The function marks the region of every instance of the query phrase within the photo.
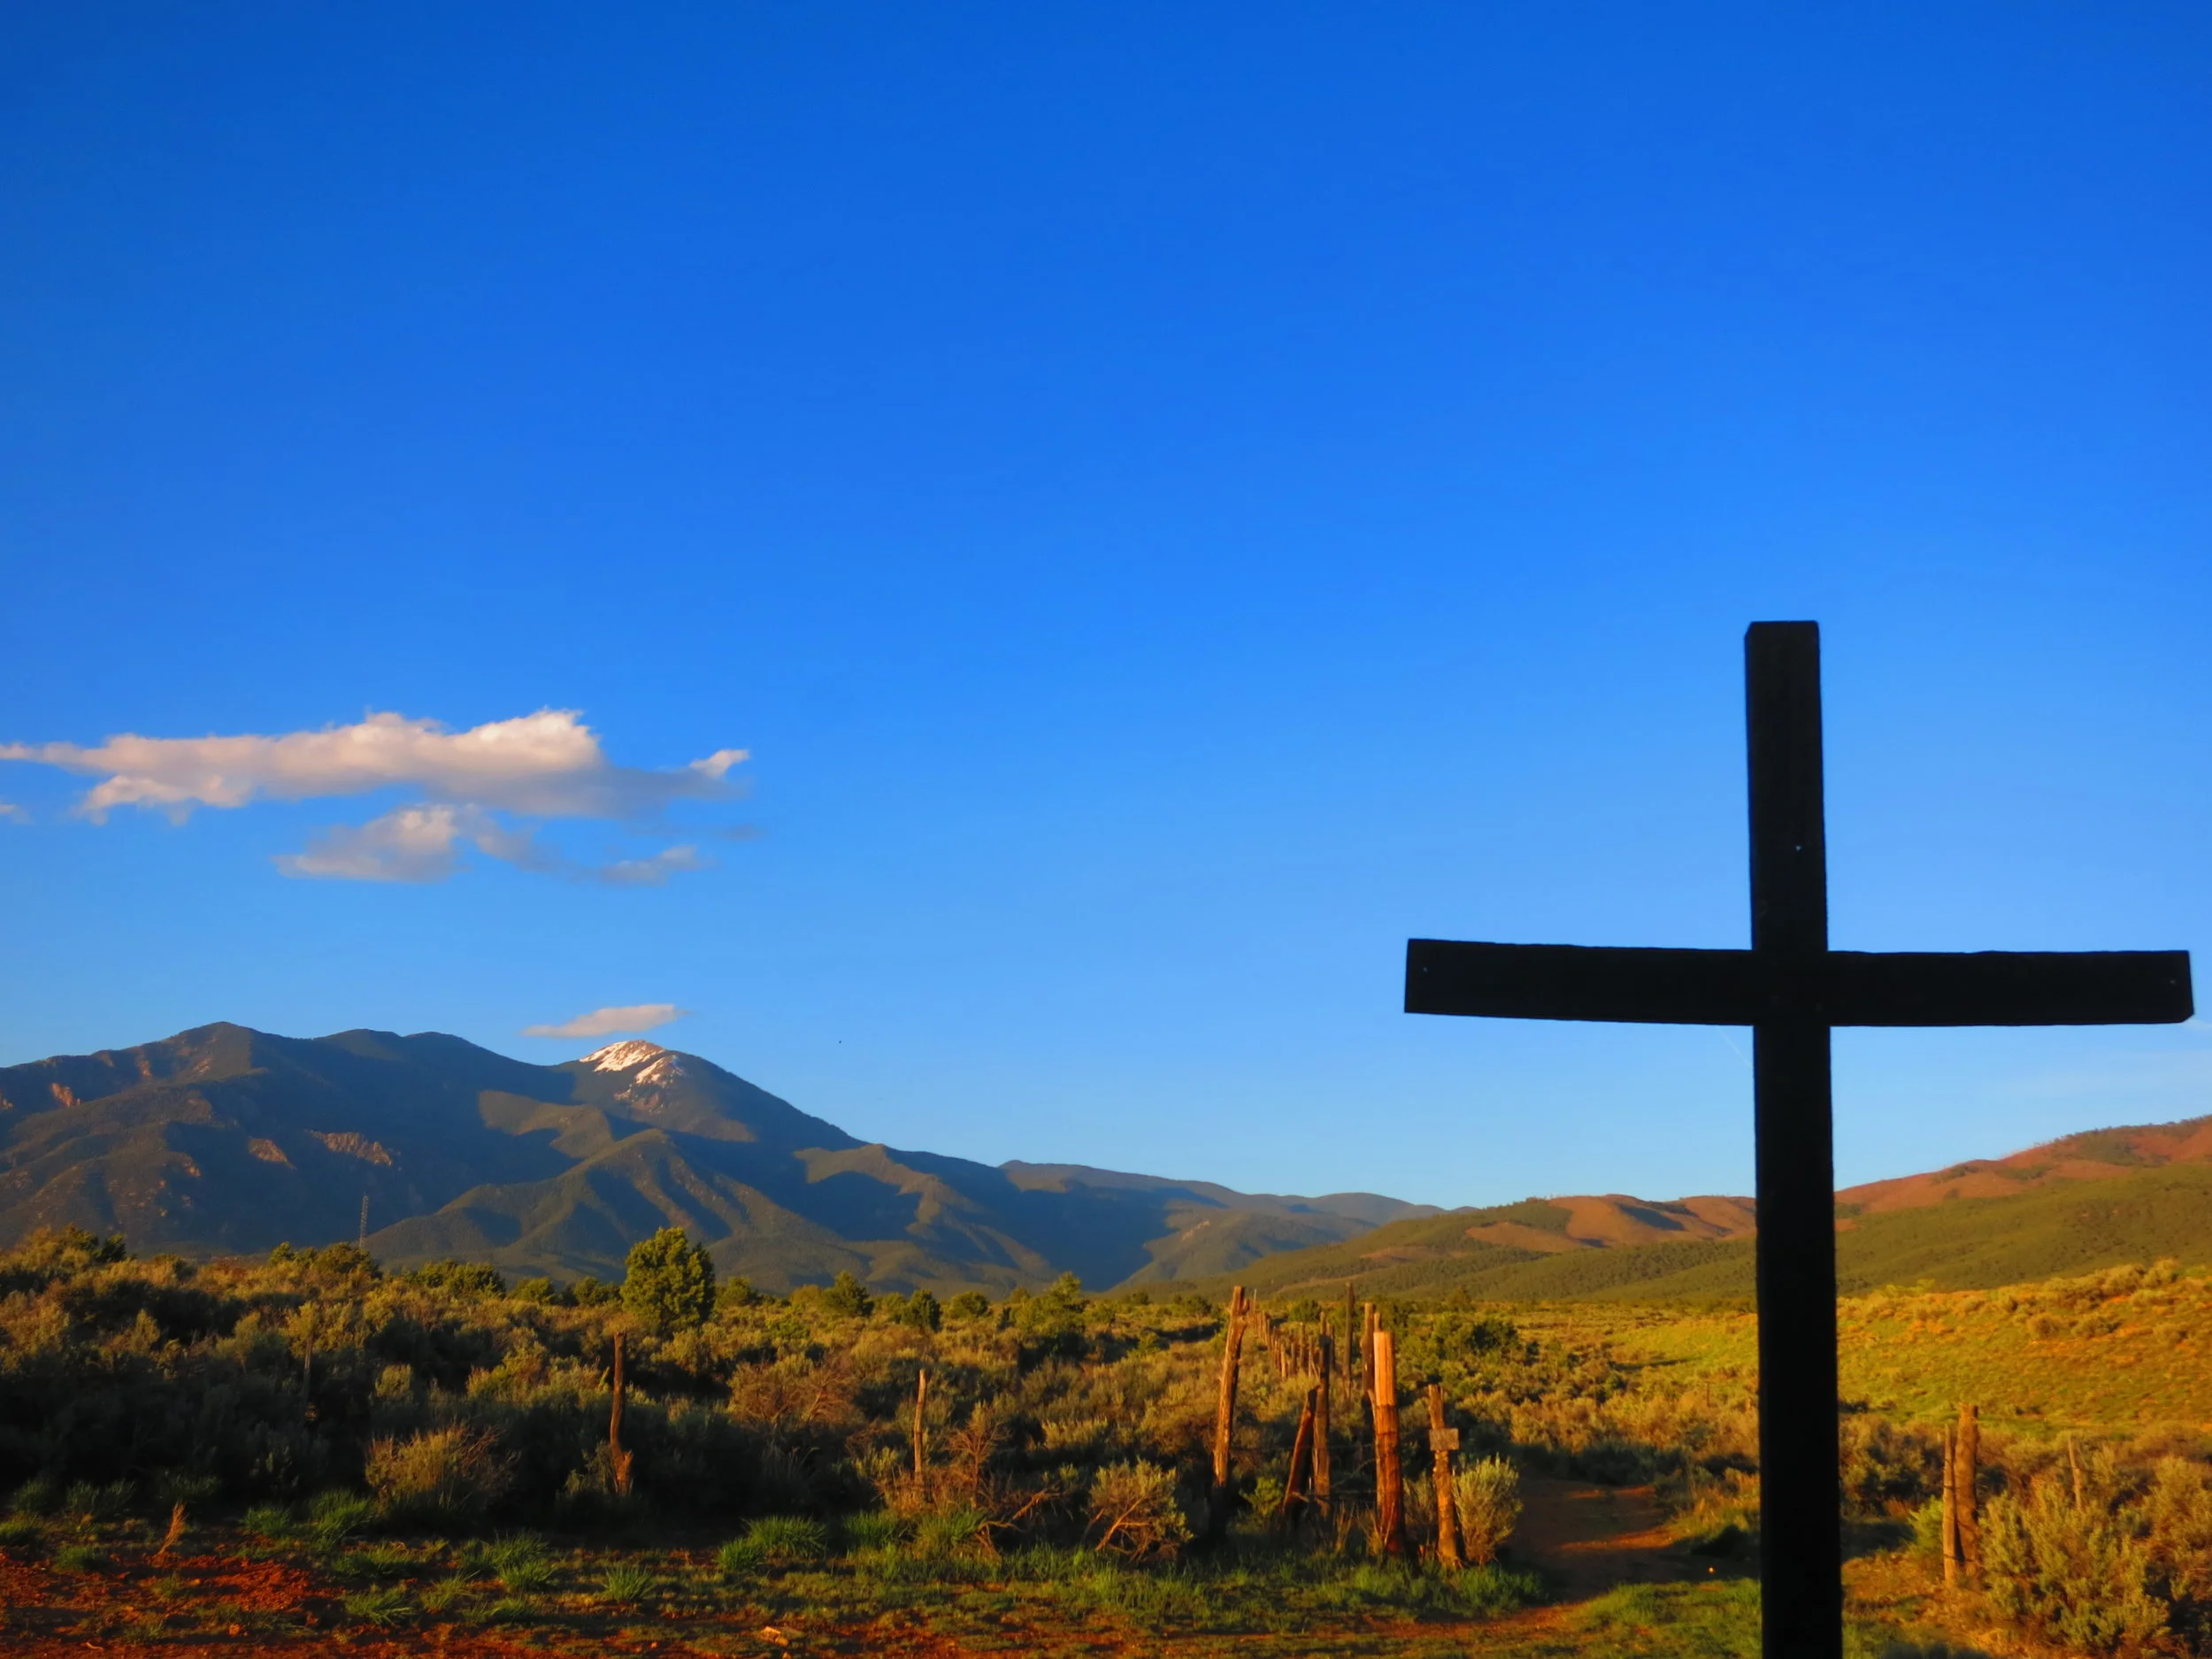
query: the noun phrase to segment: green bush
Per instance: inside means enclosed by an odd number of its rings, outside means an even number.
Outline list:
[[[11,1509],[14,1513],[31,1516],[49,1516],[58,1513],[62,1507],[63,1489],[58,1482],[49,1477],[40,1476],[26,1481],[15,1490],[11,1500]]]
[[[1502,1545],[1512,1536],[1522,1509],[1518,1472],[1513,1464],[1502,1458],[1475,1459],[1463,1465],[1455,1473],[1455,1494],[1468,1562],[1479,1566],[1494,1562]]]
[[[941,1306],[936,1297],[927,1289],[918,1289],[910,1297],[901,1313],[901,1322],[923,1332],[935,1332],[941,1329],[943,1317]]]
[[[0,1547],[25,1549],[34,1549],[42,1544],[45,1530],[38,1520],[28,1517],[19,1517],[0,1522]]]
[[[503,1496],[513,1481],[513,1463],[488,1432],[461,1425],[417,1432],[403,1440],[381,1439],[371,1443],[365,1466],[365,1477],[383,1513],[398,1519],[441,1524],[470,1523],[480,1517]]]
[[[69,1573],[90,1573],[98,1571],[108,1564],[108,1557],[102,1550],[90,1545],[77,1544],[65,1547],[54,1554],[50,1563],[56,1571]]]
[[[1088,1496],[1087,1538],[1095,1550],[1135,1561],[1171,1558],[1179,1554],[1193,1536],[1190,1525],[1178,1501],[1174,1471],[1142,1459],[1102,1469],[1093,1480]]]
[[[873,1299],[864,1284],[849,1271],[841,1270],[831,1284],[820,1292],[820,1303],[826,1311],[842,1317],[865,1318],[872,1310]]]
[[[844,1549],[847,1554],[858,1554],[895,1548],[900,1544],[906,1532],[905,1524],[896,1516],[886,1510],[871,1510],[844,1517],[840,1528]]]
[[[623,1564],[610,1569],[604,1575],[600,1594],[600,1600],[612,1605],[624,1606],[633,1605],[644,1599],[655,1587],[656,1580],[651,1573],[635,1565]]]
[[[464,1297],[499,1297],[507,1294],[508,1286],[503,1275],[490,1264],[449,1259],[426,1263],[403,1276],[407,1282],[445,1291]]]
[[[807,1517],[773,1516],[755,1520],[735,1544],[725,1547],[724,1555],[739,1563],[739,1571],[749,1565],[783,1566],[818,1562],[829,1555],[828,1530],[819,1522]]]
[[[2093,1483],[2077,1504],[2069,1480],[2047,1474],[2032,1479],[2024,1496],[2001,1495],[1989,1504],[1983,1518],[1983,1548],[1990,1601],[1998,1610],[2068,1647],[2095,1654],[2137,1647],[2165,1633],[2168,1610],[2152,1594],[2153,1556]]]
[[[956,1294],[946,1306],[946,1314],[956,1320],[971,1321],[982,1318],[989,1314],[991,1307],[988,1298],[979,1292],[971,1290]]]
[[[711,1316],[715,1304],[715,1274],[704,1248],[692,1244],[681,1229],[664,1228],[630,1248],[621,1294],[624,1304],[649,1329],[661,1335],[699,1327]]]

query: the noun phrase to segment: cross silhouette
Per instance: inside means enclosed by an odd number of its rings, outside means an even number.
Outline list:
[[[1745,636],[1753,946],[1747,950],[1592,948],[1409,941],[1405,1002],[1407,1012],[1534,1018],[1753,1026],[1754,1055],[1763,1655],[1772,1659],[1839,1659],[1843,1649],[1830,1029],[1833,1027],[2175,1023],[2193,1013],[2187,952],[1876,954],[1828,949],[1817,625],[1755,622]]]

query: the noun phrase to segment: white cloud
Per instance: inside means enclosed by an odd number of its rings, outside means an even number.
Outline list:
[[[653,1030],[687,1016],[688,1011],[671,1003],[647,1004],[604,1007],[556,1024],[534,1025],[524,1027],[520,1034],[532,1037],[583,1039]]]
[[[31,821],[30,814],[24,809],[14,803],[0,801],[0,821],[20,823],[27,823]]]
[[[91,749],[66,742],[0,745],[0,759],[32,762],[101,779],[79,806],[96,819],[124,804],[187,813],[195,807],[237,808],[258,798],[293,800],[364,794],[395,786],[411,787],[434,798],[536,816],[627,819],[650,818],[675,800],[726,798],[736,793],[726,775],[747,753],[728,748],[679,768],[661,772],[618,767],[607,761],[597,737],[574,710],[548,710],[453,733],[436,721],[373,712],[357,724],[275,736],[248,735],[178,739],[119,734]]]
[[[552,871],[561,869],[561,861],[539,849],[530,833],[510,830],[479,807],[436,804],[400,808],[359,826],[336,826],[317,837],[300,853],[279,856],[276,862],[284,873],[296,877],[427,883],[445,879],[457,868],[462,842],[471,843],[486,854],[525,869]]]
[[[453,733],[436,721],[373,712],[357,724],[273,736],[250,734],[180,739],[119,734],[91,748],[65,742],[0,745],[0,759],[41,764],[97,779],[76,809],[96,822],[125,805],[165,811],[180,821],[196,808],[236,809],[260,799],[295,801],[403,789],[426,798],[357,826],[335,826],[276,863],[288,876],[428,883],[453,874],[466,847],[518,868],[618,886],[658,885],[676,872],[705,867],[695,845],[684,844],[600,866],[577,865],[541,845],[531,829],[513,827],[494,814],[622,821],[651,834],[668,807],[680,800],[731,800],[741,792],[727,775],[747,751],[727,748],[672,770],[614,766],[577,711],[549,710]],[[0,818],[23,815],[0,803]]]
[[[705,868],[708,864],[694,845],[678,844],[642,858],[621,860],[590,871],[589,875],[608,885],[630,887],[663,885],[671,874]]]

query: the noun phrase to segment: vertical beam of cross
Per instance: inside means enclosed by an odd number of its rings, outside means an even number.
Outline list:
[[[1843,1639],[1830,1034],[1832,1025],[2092,1025],[2183,1022],[2195,1008],[2186,951],[1908,953],[1829,952],[1827,945],[1819,640],[1814,623],[1755,623],[1746,635],[1753,949],[1739,950],[1598,948],[1409,940],[1404,1003],[1408,1012],[1523,1018],[1747,1025],[1755,1030],[1763,1652],[1768,1659],[1840,1659]]]
[[[1831,1041],[1827,1023],[1804,1010],[1790,1010],[1755,1024],[1754,1041],[1763,1609],[1763,1649],[1768,1655],[1840,1659],[1842,1628]],[[1745,640],[1753,951],[1784,976],[1786,962],[1818,959],[1828,949],[1818,630],[1809,622],[1753,625]]]

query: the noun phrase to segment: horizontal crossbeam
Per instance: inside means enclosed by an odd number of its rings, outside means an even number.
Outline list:
[[[1802,956],[1762,951],[1524,945],[1414,940],[1408,946],[1405,1009],[1413,1013],[1590,1021],[1749,1026],[1778,1020],[1839,1026],[2045,1025],[2181,1022],[2194,1013],[2187,952],[1872,953],[1834,951]]]

